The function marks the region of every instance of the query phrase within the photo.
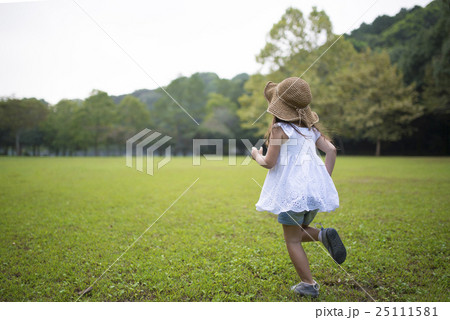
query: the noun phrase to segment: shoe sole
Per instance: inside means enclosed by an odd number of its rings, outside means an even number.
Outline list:
[[[303,297],[305,296],[309,297],[316,298],[319,296],[319,292],[311,294],[307,294],[302,292],[299,292],[295,290],[296,286],[294,286],[290,288],[290,291],[294,293],[295,294],[299,295]]]
[[[319,295],[319,293],[315,294],[307,294],[298,292],[294,290],[293,292],[298,295],[303,296],[301,297],[306,297],[317,298]]]
[[[327,237],[331,253],[332,258],[339,264],[341,264],[345,261],[346,257],[346,249],[336,230],[331,228],[327,230],[326,237]]]

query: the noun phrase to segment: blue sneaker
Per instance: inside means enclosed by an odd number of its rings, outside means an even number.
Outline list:
[[[322,242],[327,250],[328,250],[331,256],[338,264],[342,264],[346,258],[346,249],[336,230],[333,228],[322,228]]]
[[[315,298],[319,295],[319,290],[320,286],[316,283],[312,285],[313,284],[309,284],[302,282],[300,282],[300,283],[291,287],[291,291],[292,291],[303,296],[309,296]]]

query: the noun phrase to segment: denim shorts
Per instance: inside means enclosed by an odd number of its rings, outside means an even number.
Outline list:
[[[300,212],[289,211],[287,212],[281,212],[278,216],[278,222],[282,224],[289,225],[309,225],[313,220],[318,212],[318,209],[314,210],[308,211],[307,210]]]

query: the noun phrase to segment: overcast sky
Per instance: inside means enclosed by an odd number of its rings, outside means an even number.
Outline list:
[[[334,33],[340,34],[356,28],[363,22],[370,23],[381,14],[395,15],[401,8],[429,4],[431,0],[351,0],[347,1],[327,0],[318,1],[296,0],[229,0],[225,1],[199,0],[84,0],[32,1],[0,1],[0,96],[31,97],[42,98],[54,104],[63,98],[86,98],[93,89],[103,90],[112,95],[129,93],[142,88],[154,89],[159,85],[165,85],[180,75],[188,76],[196,72],[214,72],[224,79],[243,72],[256,73],[260,67],[254,59],[265,43],[267,33],[288,7],[293,6],[308,14],[313,6],[323,9],[331,18]]]

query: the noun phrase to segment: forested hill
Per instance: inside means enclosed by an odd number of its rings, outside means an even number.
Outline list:
[[[416,128],[416,133],[401,142],[402,148],[420,150],[425,154],[431,154],[448,153],[450,146],[450,135],[449,131],[450,121],[450,6],[450,0],[434,0],[425,7],[416,6],[410,10],[404,9],[394,16],[383,15],[378,17],[370,24],[363,23],[359,28],[354,30],[346,37],[358,51],[363,51],[369,48],[375,51],[387,50],[392,63],[396,65],[403,75],[403,79],[406,85],[413,84],[418,95],[418,103],[424,107],[424,115],[416,120],[413,124]],[[391,148],[399,148],[394,143]]]
[[[230,98],[233,102],[238,103],[239,96],[242,95],[244,83],[249,79],[249,75],[245,73],[238,74],[231,79],[221,79],[216,73],[208,72],[204,72],[202,73],[196,73],[189,77],[185,77],[183,76],[178,78],[171,83],[172,87],[188,87],[190,82],[191,83],[196,80],[200,80],[202,89],[201,94],[207,96],[212,93],[218,93]],[[149,110],[150,111],[154,110],[154,103],[165,94],[161,89],[141,89],[133,92],[133,93],[116,96],[111,96],[115,103],[119,104],[127,95],[131,95],[137,98],[146,104]]]
[[[419,90],[423,90],[426,67],[433,65],[437,69],[445,68],[444,64],[448,61],[450,46],[450,20],[449,9],[450,1],[436,0],[424,7],[416,6],[411,9],[403,9],[394,16],[383,15],[378,17],[370,24],[363,23],[359,28],[352,31],[346,38],[351,41],[356,49],[360,51],[368,47],[372,49],[387,49],[392,63],[397,63],[404,76],[405,84],[415,82]]]

